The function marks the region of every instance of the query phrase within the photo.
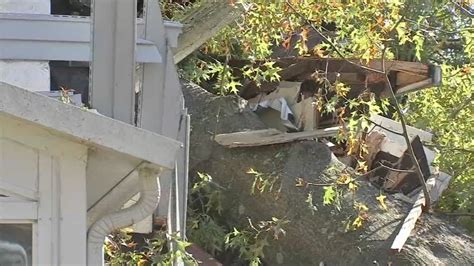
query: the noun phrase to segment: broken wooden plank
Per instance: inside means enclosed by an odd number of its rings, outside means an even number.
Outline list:
[[[224,134],[220,134],[215,137],[215,141],[221,145],[231,148],[242,147],[248,147],[269,145],[286,143],[294,141],[311,139],[321,137],[329,137],[334,136],[339,132],[339,127],[332,127],[330,128],[320,129],[312,131],[299,132],[295,133],[287,133],[274,129],[269,129],[249,131],[239,132]]]
[[[415,226],[417,221],[420,216],[422,212],[422,208],[425,204],[424,191],[420,190],[418,197],[409,213],[405,219],[402,226],[391,247],[392,250],[396,250],[400,252]],[[428,192],[432,190],[434,182],[430,182],[431,177],[427,182],[427,186]]]
[[[418,198],[407,216],[404,221],[399,233],[392,244],[391,249],[400,252],[409,236],[411,232],[414,228],[417,221],[422,212],[422,207],[425,203],[424,196],[422,191],[419,192]]]

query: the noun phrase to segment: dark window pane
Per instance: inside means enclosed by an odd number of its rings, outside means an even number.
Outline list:
[[[0,224],[0,266],[21,266],[32,265],[32,224]]]

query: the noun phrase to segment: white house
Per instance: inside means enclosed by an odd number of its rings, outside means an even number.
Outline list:
[[[187,177],[187,157],[189,122],[170,48],[176,44],[181,25],[170,22],[163,22],[158,1],[145,1],[144,19],[136,19],[136,1],[101,0],[92,2],[92,17],[53,16],[43,12],[32,14],[36,6],[44,4],[43,0],[0,1],[0,44],[0,94],[0,264],[17,263],[25,265],[99,265],[103,263],[102,247],[105,236],[113,230],[142,222],[137,228],[147,231],[151,229],[151,221],[140,222],[154,213],[167,218],[170,230],[184,235]],[[67,104],[38,93],[49,90],[47,68],[41,68],[50,60],[58,60],[90,63],[90,110]],[[5,13],[14,2],[26,5],[25,12]],[[140,199],[130,207],[122,208],[136,194]],[[26,77],[20,69],[36,73]]]

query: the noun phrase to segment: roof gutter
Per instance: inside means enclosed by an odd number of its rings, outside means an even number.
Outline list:
[[[115,230],[126,227],[141,221],[154,212],[158,205],[160,198],[160,186],[157,177],[162,171],[149,167],[142,167],[138,169],[139,175],[140,197],[135,204],[128,208],[106,215],[94,223],[89,230],[87,240],[87,257],[88,265],[104,265],[103,247],[105,238],[106,236]]]

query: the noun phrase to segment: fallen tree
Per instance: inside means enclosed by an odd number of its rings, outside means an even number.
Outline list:
[[[237,132],[245,130],[257,130],[266,128],[259,118],[245,106],[245,101],[235,96],[218,97],[193,84],[185,83],[183,87],[187,106],[192,116],[190,167],[191,173],[202,172],[209,174],[220,185],[226,188],[225,193],[228,200],[224,202],[224,216],[229,224],[246,224],[248,217],[255,221],[266,220],[276,217],[288,219],[287,232],[285,237],[273,242],[266,248],[264,261],[269,265],[313,265],[323,263],[327,265],[385,265],[392,263],[396,265],[417,264],[438,265],[442,264],[457,265],[472,265],[474,261],[474,244],[472,238],[456,225],[450,224],[442,217],[430,214],[424,214],[400,253],[391,251],[390,247],[400,228],[402,223],[412,206],[391,196],[386,197],[387,211],[382,208],[376,198],[379,194],[379,190],[361,179],[357,193],[343,196],[340,203],[340,209],[322,205],[323,189],[320,185],[297,187],[295,179],[303,179],[306,183],[321,184],[333,182],[335,174],[328,174],[328,168],[341,170],[342,166],[324,144],[314,141],[304,141],[275,145],[229,149],[219,145],[212,140],[216,134]],[[266,175],[276,177],[282,188],[278,191],[250,194],[254,177],[246,173],[251,168]],[[354,202],[362,202],[369,208],[363,227],[356,230],[346,230],[346,225],[351,223],[358,215],[354,208]],[[307,201],[309,192],[312,196],[314,206],[310,209]]]

